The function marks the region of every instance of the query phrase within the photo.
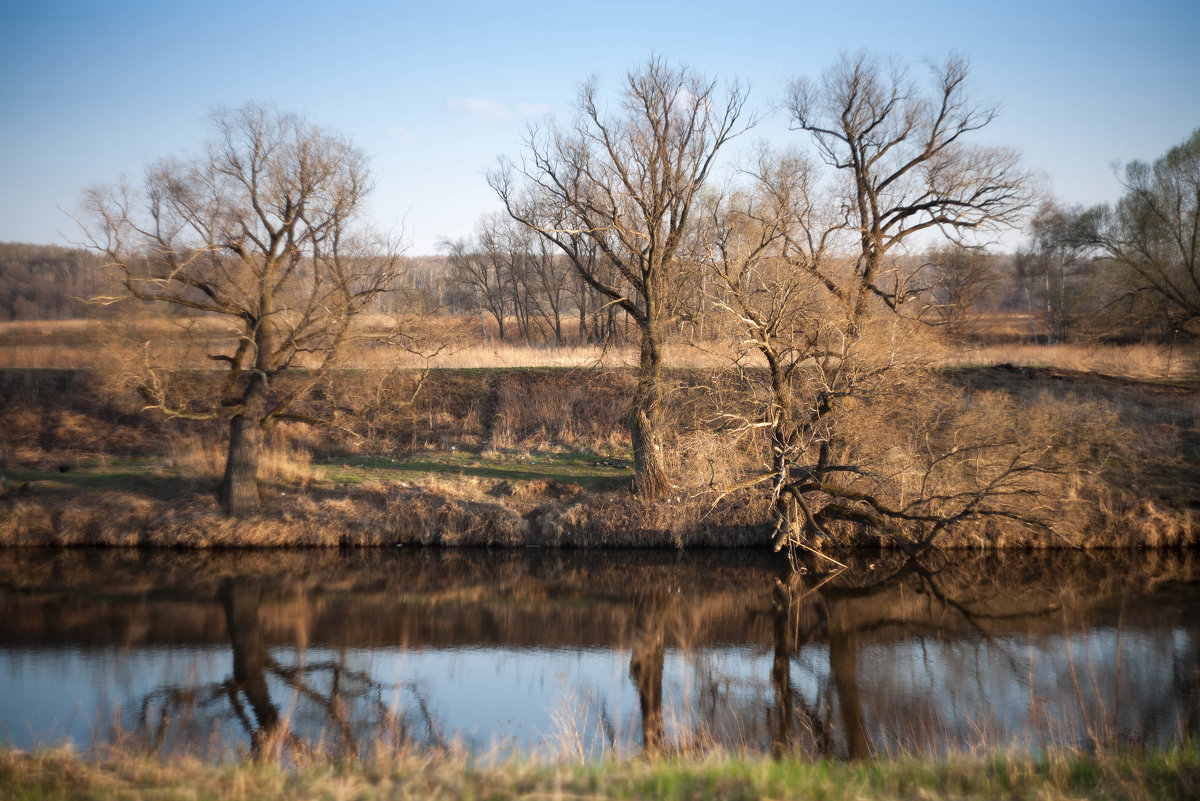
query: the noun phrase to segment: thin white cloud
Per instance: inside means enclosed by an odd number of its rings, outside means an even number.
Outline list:
[[[447,106],[453,109],[463,111],[473,116],[492,118],[503,118],[511,116],[512,112],[503,104],[496,100],[489,98],[471,98],[451,98],[446,101]]]

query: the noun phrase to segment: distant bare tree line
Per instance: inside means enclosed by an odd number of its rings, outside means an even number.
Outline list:
[[[945,243],[894,255],[891,265],[925,306],[923,321],[941,327],[955,341],[1021,340],[1043,345],[1073,341],[1164,341],[1200,334],[1200,243],[1197,238],[1200,227],[1200,130],[1152,164],[1132,162],[1120,174],[1127,191],[1115,206],[1065,206],[1051,198],[1043,200],[1023,219],[1023,239],[1014,254]],[[402,257],[406,265],[399,292],[372,300],[372,311],[477,316],[481,338],[518,343],[555,345],[625,341],[630,335],[629,312],[582,279],[564,254],[550,249],[526,227],[505,216],[484,215],[468,238],[442,241],[439,254]],[[116,291],[116,280],[100,255],[86,249],[10,242],[0,244],[0,321],[73,319],[103,313],[85,300]],[[701,259],[691,253],[669,288],[678,331],[703,340],[719,332],[721,316],[705,298],[711,276],[703,274]],[[621,278],[602,253],[583,253],[605,281],[618,286]],[[999,314],[1010,323],[1005,329],[987,323]]]
[[[621,330],[617,328],[617,310],[578,274],[568,259],[526,228],[505,216],[493,215],[481,217],[471,238],[441,242],[445,257],[442,270],[453,293],[446,297],[441,307],[480,317],[478,329],[483,339],[564,345],[570,338],[592,343],[620,338]]]
[[[82,299],[92,297],[105,289],[103,258],[98,254],[82,249],[18,243],[0,243],[0,322],[16,320],[58,320],[80,317],[85,308]]]
[[[1053,199],[1042,200],[1021,223],[1025,235],[1014,253],[943,243],[893,259],[925,306],[923,321],[942,328],[951,340],[960,342],[1013,341],[1049,344],[1077,341],[1153,342],[1200,335],[1200,271],[1197,242],[1200,135],[1199,131],[1152,165],[1134,161],[1121,175],[1128,191],[1116,206],[1065,206]],[[550,251],[510,218],[485,214],[469,237],[442,241],[440,254],[401,257],[407,266],[398,293],[373,300],[372,311],[475,316],[481,338],[524,344],[560,345],[627,341],[631,334],[629,314],[582,280],[563,254]],[[105,313],[85,300],[115,291],[116,283],[102,256],[86,249],[0,241],[0,322],[76,319]],[[721,317],[705,299],[709,280],[697,262],[686,267],[671,302],[680,310],[675,330],[702,341],[718,333]],[[593,255],[601,269],[610,269],[601,256]],[[993,324],[1001,314],[1008,325]]]

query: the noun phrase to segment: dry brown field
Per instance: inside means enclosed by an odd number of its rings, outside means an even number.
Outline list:
[[[175,343],[173,366],[202,369],[213,366],[206,354],[231,347],[232,341],[219,320],[151,320],[117,323],[94,320],[0,322],[0,368],[67,369],[93,369],[115,349],[135,350],[138,341]],[[522,344],[481,339],[472,322],[454,318],[434,318],[414,327],[418,330],[417,354],[401,347],[362,342],[351,346],[338,365],[347,369],[432,367],[455,369],[542,367],[633,367],[639,360],[635,341],[609,346],[573,343],[562,346]],[[944,344],[931,348],[931,358],[945,366],[1004,365],[1051,368],[1143,380],[1189,380],[1197,376],[1197,354],[1195,345],[1150,343],[1118,344],[1092,341],[1057,344],[1032,344],[1017,337],[1012,322],[999,323],[985,340],[952,345]],[[675,368],[715,368],[729,363],[734,348],[723,342],[691,343],[678,336],[665,348],[665,364]],[[364,333],[378,335],[388,327],[385,319],[375,318],[363,322]],[[443,340],[434,345],[436,335],[443,335]]]

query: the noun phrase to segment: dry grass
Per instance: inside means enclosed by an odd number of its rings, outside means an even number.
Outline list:
[[[514,488],[511,482],[481,479],[427,480],[418,484],[374,482],[348,486],[310,485],[306,490],[286,484],[266,487],[261,515],[236,520],[223,516],[210,487],[168,479],[149,479],[118,489],[85,489],[63,492],[47,487],[0,502],[0,546],[147,546],[197,549],[220,548],[435,546],[548,547],[731,547],[761,544],[766,536],[763,524],[752,521],[741,506],[731,504],[697,515],[695,506],[647,502],[624,491],[588,494],[552,481]]]
[[[230,348],[231,340],[221,319],[174,320],[140,317],[114,321],[80,320],[0,323],[0,368],[82,369],[95,367],[98,359],[109,360],[127,350],[127,359],[142,359],[145,353],[128,343],[157,342],[171,345],[156,357],[186,368],[211,369],[207,352]],[[366,343],[352,344],[339,364],[354,369],[389,367],[409,369],[431,366],[452,369],[559,368],[632,367],[639,363],[636,342],[605,347],[574,343],[562,347],[479,340],[473,329],[457,318],[433,318],[404,324],[415,335],[414,351]],[[1029,344],[998,337],[993,344],[964,344],[944,347],[936,357],[947,366],[1005,364],[1075,370],[1143,380],[1195,377],[1197,361],[1194,346],[1153,344],[1122,345],[1093,342],[1050,345]],[[711,368],[728,365],[735,352],[729,342],[695,343],[672,341],[664,349],[665,365],[675,368]],[[373,318],[362,322],[363,333],[382,333],[386,321]],[[446,346],[430,360],[438,345]]]
[[[525,372],[497,372],[489,383],[489,411],[492,416],[487,425],[491,435],[489,447],[494,450],[518,448],[537,451],[558,447],[587,448],[612,454],[618,450],[626,435],[626,421],[634,380],[632,372],[606,372],[579,370],[531,375]]]
[[[129,316],[112,320],[27,321],[0,323],[0,368],[81,369],[96,367],[98,357],[108,360],[121,355],[127,361],[145,358],[141,343],[153,342],[155,361],[189,369],[212,369],[208,352],[229,352],[235,340],[222,319],[175,319],[141,316]],[[413,350],[363,341],[350,343],[338,365],[350,369],[377,369],[382,366],[409,369],[430,365],[446,369],[636,367],[639,357],[636,341],[605,347],[590,344],[532,345],[481,339],[459,318],[436,317],[402,322],[399,327],[413,338],[404,340]],[[727,362],[730,352],[721,345],[696,346],[674,341],[664,348],[665,363],[672,367],[707,367]],[[360,333],[365,336],[382,334],[387,328],[384,320],[373,318],[361,321]]]
[[[262,481],[285,484],[304,489],[319,475],[312,467],[313,461],[311,452],[303,447],[299,440],[303,433],[287,430],[299,428],[299,424],[281,424],[268,438],[260,455],[259,472]],[[218,481],[223,476],[227,452],[227,439],[211,429],[205,433],[171,437],[164,465],[180,474],[202,481]]]
[[[1092,343],[1041,345],[1011,343],[1007,344],[964,346],[947,351],[943,361],[947,366],[1008,364],[1015,366],[1046,367],[1143,380],[1177,379],[1195,377],[1195,357],[1183,348],[1157,344],[1142,344],[1124,345]]]
[[[488,368],[555,367],[586,368],[605,367],[609,368],[636,367],[639,361],[639,353],[635,344],[604,347],[593,345],[538,346],[493,342],[472,342],[439,357],[436,361],[438,367],[471,369]],[[716,345],[701,347],[684,342],[670,342],[664,348],[664,365],[675,369],[711,367],[716,364],[727,364],[732,352],[722,346]]]
[[[758,459],[763,443],[750,436],[733,445],[713,424],[716,409],[736,402],[740,389],[724,371],[670,370],[669,417],[678,424],[668,448],[676,486],[669,496],[653,504],[630,495],[621,479],[629,457],[625,417],[634,382],[632,370],[434,370],[414,397],[418,375],[410,371],[337,373],[310,404],[315,414],[331,403],[359,410],[341,429],[280,425],[273,434],[264,461],[265,514],[250,521],[223,520],[212,495],[225,463],[226,424],[168,420],[140,412],[138,401],[84,371],[0,371],[0,542],[17,543],[173,544],[198,547],[240,545],[537,544],[690,546],[760,544],[770,531],[769,498],[760,486],[721,496]],[[940,544],[970,546],[1182,546],[1199,541],[1200,394],[1185,386],[1103,378],[1073,372],[995,368],[963,368],[942,373],[937,394],[925,382],[857,411],[847,444],[866,454],[871,469],[907,493],[929,467],[929,437],[985,437],[993,430],[1010,442],[1052,447],[1056,469],[1041,482],[1037,511],[1053,523],[1052,536],[1017,524],[973,523]],[[960,459],[935,477],[947,487],[985,475],[976,459]],[[185,375],[180,393],[202,393],[211,373]]]
[[[184,367],[212,367],[200,349],[209,344],[226,344],[223,321],[215,319],[189,320],[171,320],[141,316],[109,320],[24,321],[0,323],[0,368],[87,369],[95,367],[98,360],[105,360],[115,355],[114,351],[127,350],[136,355],[142,342],[158,341],[172,345],[171,356],[185,358]]]
[[[405,753],[357,766],[306,765],[293,771],[259,763],[231,766],[211,765],[192,759],[164,762],[134,755],[109,754],[90,762],[65,749],[30,754],[0,750],[0,790],[6,798],[61,800],[90,798],[159,799],[232,798],[279,799],[337,798],[350,800],[455,798],[634,799],[823,798],[869,801],[906,798],[939,799],[1121,799],[1192,799],[1200,792],[1200,756],[1194,747],[1166,751],[1098,757],[1076,752],[1054,752],[1039,758],[998,753],[967,756],[941,761],[914,759],[840,763],[799,759],[735,756],[723,753],[656,758],[624,762],[545,762],[531,759],[473,760],[454,754],[427,756]]]

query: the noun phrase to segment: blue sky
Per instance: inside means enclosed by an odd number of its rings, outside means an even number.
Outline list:
[[[69,212],[86,186],[139,176],[147,161],[198,150],[206,134],[206,114],[216,104],[269,101],[347,134],[372,157],[376,183],[372,212],[385,230],[402,224],[414,253],[433,252],[438,238],[468,235],[480,215],[498,206],[482,175],[501,154],[518,155],[526,124],[553,114],[568,119],[579,82],[594,73],[610,88],[653,53],[721,80],[739,79],[751,85],[751,106],[768,115],[792,77],[818,74],[842,52],[865,49],[915,64],[957,51],[970,58],[976,95],[998,102],[1003,112],[982,140],[1016,147],[1065,203],[1111,202],[1119,193],[1111,162],[1155,158],[1200,126],[1200,1],[1184,0],[1133,2],[932,0],[920,3],[688,2],[387,2],[84,2],[0,0],[0,240],[63,244],[75,235]],[[783,119],[769,116],[750,138],[782,144],[798,141]]]

